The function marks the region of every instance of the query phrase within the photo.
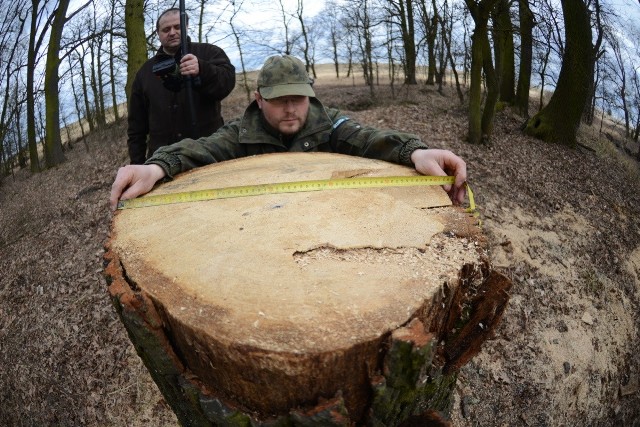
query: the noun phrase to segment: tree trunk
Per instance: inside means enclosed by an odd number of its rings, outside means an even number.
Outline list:
[[[104,127],[106,124],[105,112],[103,99],[102,80],[102,69],[100,57],[102,42],[102,36],[92,39],[89,45],[89,51],[91,58],[91,63],[89,79],[91,89],[94,107],[94,116],[98,127]]]
[[[146,38],[144,30],[144,0],[126,0],[125,7],[125,26],[127,41],[127,79],[126,88],[127,100],[131,92],[131,87],[136,74],[147,58]]]
[[[251,103],[252,95],[251,86],[249,83],[248,75],[245,64],[240,35],[236,29],[234,24],[233,19],[236,15],[235,9],[231,17],[229,23],[238,50],[241,67],[242,80],[242,84],[244,89],[247,100],[247,102]]]
[[[85,138],[85,132],[83,122],[84,118],[83,117],[81,105],[74,81],[74,75],[72,74],[69,79],[74,100],[74,104],[77,118],[78,119],[77,124],[79,128],[80,132],[80,137],[83,141],[86,150],[89,151],[89,147]],[[75,69],[72,59],[71,54],[67,57],[69,69],[71,70]]]
[[[48,168],[53,167],[65,161],[65,157],[63,152],[60,131],[60,104],[58,95],[59,87],[60,42],[66,19],[66,13],[71,0],[60,0],[52,23],[47,54],[47,59],[45,67],[45,97],[46,115],[45,119],[46,123],[45,154],[45,163]]]
[[[197,41],[201,43],[204,42],[203,35],[204,18],[205,12],[205,8],[207,1],[208,0],[199,0],[198,3],[199,8],[198,19],[198,29],[197,31],[198,35],[198,39]]]
[[[548,104],[542,110],[529,120],[524,132],[546,142],[554,142],[572,147],[577,145],[576,136],[585,104],[589,99],[594,65],[589,10],[582,0],[562,0],[562,4],[565,26],[566,46],[561,69],[556,88]]]
[[[459,207],[454,207],[442,189],[434,186],[330,190],[243,197],[124,210],[116,213],[107,250],[106,277],[114,304],[143,362],[183,425],[296,425],[341,426],[362,425],[395,426],[434,410],[447,415],[458,369],[476,354],[495,328],[506,306],[511,281],[489,268],[484,240],[474,218]],[[157,188],[153,194],[262,183],[368,176],[416,175],[414,169],[380,161],[327,153],[287,153],[252,157],[199,168]]]
[[[114,48],[114,22],[115,14],[112,14],[110,18],[109,35],[109,77],[111,90],[111,94],[113,109],[114,121],[118,121],[120,117],[119,113],[117,96],[118,92],[116,86],[115,58],[116,56]],[[111,6],[115,11],[116,7],[115,0],[112,0]]]
[[[414,9],[413,0],[388,0],[392,20],[397,19],[397,23],[400,29],[402,41],[402,46],[405,58],[404,64],[405,84],[413,85],[417,84],[416,75],[416,52],[415,41],[414,18]]]
[[[446,54],[447,46],[446,42],[446,37],[443,33],[444,26],[446,21],[446,2],[442,7],[442,16],[438,18],[438,23],[441,29],[440,32],[441,33],[437,44],[437,50],[438,64],[436,78],[436,82],[438,86],[438,92],[443,96],[443,87],[445,83],[445,79],[447,60]]]
[[[420,17],[425,35],[424,35],[427,53],[427,76],[425,84],[428,85],[435,85],[436,63],[435,47],[438,30],[437,27],[439,22],[437,10],[438,10],[435,0],[432,0],[432,6],[433,14],[431,17],[429,14],[426,2],[428,0],[418,0],[418,5],[420,13]]]
[[[595,76],[595,65],[598,60],[605,51],[601,50],[605,29],[602,20],[602,13],[599,0],[596,0],[588,3],[593,6],[593,15],[595,19],[593,21],[593,27],[596,33],[595,41],[591,44],[591,62],[590,66],[591,70],[587,98],[585,102],[582,120],[585,124],[592,125],[595,115],[596,95],[597,83]]]
[[[362,0],[360,10],[356,11],[356,27],[359,33],[357,37],[360,49],[361,57],[361,64],[363,71],[363,76],[366,84],[369,88],[370,96],[375,99],[373,65],[373,45],[371,28],[372,26],[369,5],[369,0]]]
[[[287,55],[291,55],[292,46],[292,42],[289,33],[289,20],[287,19],[287,15],[285,7],[283,0],[279,0],[280,9],[282,13],[282,19],[284,31],[284,36],[285,46],[284,53]]]
[[[492,61],[490,42],[489,43],[488,32],[484,32],[483,51],[483,70],[485,75],[487,90],[487,94],[483,111],[481,124],[482,134],[482,143],[489,143],[493,132],[494,122],[496,107],[500,94],[500,89],[498,77]]]
[[[8,55],[5,51],[5,56],[6,65],[4,70],[4,76],[0,79],[4,84],[4,96],[0,116],[0,151],[3,157],[0,164],[4,165],[6,172],[12,170],[12,160],[10,160],[17,151],[12,151],[6,137],[10,134],[10,124],[14,115],[18,109],[20,101],[18,95],[18,91],[15,91],[15,96],[12,96],[12,87],[11,83],[12,71],[10,64],[13,64],[15,55],[20,46],[20,37],[16,37],[15,41],[11,47],[7,45]],[[20,19],[17,7],[12,20],[18,19],[20,23],[19,28],[16,32],[17,35],[22,34],[26,22],[26,18]]]
[[[317,74],[315,68],[315,60],[313,57],[312,48],[309,42],[309,37],[305,23],[303,15],[303,0],[298,0],[297,12],[296,13],[300,26],[302,35],[303,43],[302,49],[307,73],[315,79],[317,78]]]
[[[528,0],[519,0],[520,36],[520,61],[518,77],[518,83],[514,103],[520,115],[525,118],[529,118],[529,97],[532,66],[532,53],[533,39],[532,35],[534,23],[533,19],[533,15],[529,7]]]
[[[82,85],[83,103],[84,101],[86,119],[89,125],[89,131],[91,132],[95,130],[95,122],[93,109],[91,107],[89,99],[89,88],[88,79],[84,62],[86,54],[86,50],[83,50],[83,55],[79,57],[79,62],[81,77]]]
[[[515,58],[513,36],[513,27],[510,15],[510,4],[508,0],[499,0],[494,8],[492,13],[494,25],[493,32],[494,37],[495,59],[495,68],[497,75],[497,81],[499,85],[499,100],[508,104],[512,104],[515,97]]]
[[[441,35],[444,43],[446,47],[447,55],[451,69],[451,73],[453,74],[455,83],[456,90],[461,106],[464,102],[464,96],[459,79],[458,73],[456,69],[456,65],[451,49],[451,42],[453,23],[453,17],[449,13],[448,18],[450,23],[451,24],[447,25],[447,15],[443,16],[441,28]],[[445,7],[447,4],[445,1]]]
[[[27,95],[27,133],[30,163],[30,169],[33,174],[41,171],[40,166],[36,136],[35,111],[35,97],[34,76],[36,64],[37,52],[39,48],[39,44],[36,40],[38,26],[39,6],[39,0],[32,0],[31,19],[27,65],[26,87]]]
[[[491,11],[498,0],[483,0],[477,3],[472,0],[464,0],[474,21],[475,27],[472,35],[469,107],[469,122],[468,141],[473,144],[487,143],[490,137],[494,112],[493,110],[499,94],[495,71],[493,67],[488,36],[488,21]],[[489,91],[483,113],[482,102],[482,90],[481,85],[483,68],[487,77],[487,84]]]

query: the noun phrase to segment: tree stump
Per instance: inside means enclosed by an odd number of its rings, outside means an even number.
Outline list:
[[[440,186],[332,190],[257,196],[156,206],[118,211],[114,217],[105,260],[110,295],[136,349],[182,425],[340,425],[394,426],[447,414],[458,369],[477,353],[499,320],[507,302],[511,281],[493,270],[485,252],[485,241],[475,218],[460,207],[454,207]],[[347,177],[415,175],[414,169],[377,160],[327,153],[286,153],[250,157],[198,168],[156,188],[150,195],[244,185]]]

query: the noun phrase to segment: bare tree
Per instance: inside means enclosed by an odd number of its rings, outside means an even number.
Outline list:
[[[308,32],[303,15],[303,0],[298,0],[297,3],[296,16],[300,24],[301,29],[302,41],[303,41],[302,46],[303,55],[307,72],[311,71],[311,75],[315,78],[317,77],[315,66],[315,62],[312,54],[311,53],[312,49],[313,49],[309,42]]]
[[[114,118],[117,122],[119,118],[118,100],[117,96],[118,90],[117,91],[116,55],[114,51],[115,43],[115,23],[116,25],[115,17],[119,15],[116,11],[117,1],[115,0],[110,0],[109,7],[114,13],[109,14],[109,39],[108,37],[109,45],[109,56],[108,54],[109,71],[111,90],[112,99],[111,99]]]
[[[593,3],[589,0],[588,4],[593,4],[594,11],[591,14],[592,27],[595,31],[595,42],[592,43],[591,48],[592,51],[589,56],[591,62],[589,67],[593,70],[597,61],[604,52],[601,48],[604,36],[604,28],[602,19],[603,13],[600,2],[600,0],[594,0]],[[588,99],[585,104],[582,117],[582,121],[587,124],[592,124],[595,114],[595,103],[596,83],[594,79],[595,74],[592,70],[590,77],[588,91]]]
[[[441,35],[443,39],[443,41],[447,48],[447,54],[451,69],[451,73],[453,74],[455,82],[456,90],[460,103],[463,104],[464,100],[464,96],[453,53],[453,28],[455,19],[453,9],[449,9],[446,5],[449,3],[445,0],[445,12],[443,14]]]
[[[593,68],[594,64],[590,12],[586,4],[581,0],[561,0],[565,25],[566,43],[562,60],[562,66],[555,90],[549,102],[544,108],[528,121],[525,132],[540,139],[573,147],[577,145],[576,135],[585,105],[589,98],[589,86],[593,76]]]
[[[41,170],[38,152],[36,129],[36,113],[35,102],[36,98],[35,79],[35,70],[39,59],[38,54],[47,31],[53,18],[53,14],[47,17],[45,24],[40,23],[46,12],[45,7],[41,8],[40,0],[31,0],[31,17],[30,26],[26,82],[27,102],[27,132],[30,162],[30,168],[32,172],[38,172]]]
[[[388,63],[388,72],[390,84],[391,92],[392,99],[395,99],[395,88],[396,70],[393,51],[393,44],[391,41],[393,37],[392,35],[393,31],[392,24],[390,20],[388,20],[385,25],[387,32],[387,38],[388,42],[386,43]]]
[[[437,13],[437,6],[435,0],[431,0],[431,9],[427,3],[429,0],[417,0],[419,22],[423,32],[424,42],[427,52],[427,73],[426,84],[431,85],[435,84],[436,64],[435,44],[438,31],[438,23],[439,19]]]
[[[11,171],[12,158],[17,154],[11,146],[10,136],[12,136],[11,128],[16,118],[15,112],[18,107],[19,101],[17,97],[17,91],[12,92],[12,86],[11,82],[14,76],[18,76],[21,68],[19,57],[19,49],[21,45],[21,37],[26,21],[27,15],[24,4],[17,2],[13,8],[8,9],[0,25],[0,44],[6,49],[0,49],[0,88],[3,88],[3,97],[0,114],[0,164],[2,168],[0,176],[4,175]]]
[[[198,26],[197,24],[198,31],[198,42],[203,42],[204,40],[203,35],[204,21],[206,13],[205,13],[207,5],[209,4],[209,0],[198,0],[197,5],[198,3],[198,11],[199,9],[198,18]]]
[[[354,38],[357,44],[360,55],[360,62],[363,72],[365,83],[369,88],[371,97],[375,97],[374,83],[373,34],[374,23],[370,8],[370,0],[351,0],[348,6],[345,20],[347,31],[354,32]]]
[[[290,55],[292,52],[293,43],[291,39],[290,30],[289,26],[291,18],[287,12],[283,0],[279,0],[280,9],[284,31],[284,37],[285,43],[284,54]]]
[[[473,144],[488,143],[492,133],[495,108],[499,93],[498,83],[492,60],[490,44],[488,34],[488,22],[491,11],[499,0],[464,0],[475,23],[474,31],[472,36],[471,59],[471,76],[469,106],[469,120],[468,141]],[[486,77],[487,91],[488,91],[483,110],[482,103],[481,81],[483,70]]]
[[[136,74],[147,58],[147,47],[144,26],[144,0],[126,0],[125,7],[125,26],[128,50],[127,67],[127,77],[126,92],[128,100],[131,91],[131,87]]]
[[[231,29],[239,54],[241,65],[242,80],[247,99],[247,101],[251,101],[251,86],[249,85],[248,78],[247,70],[245,64],[242,46],[241,41],[242,36],[242,32],[235,26],[234,20],[242,8],[243,0],[233,1],[231,3],[232,8],[231,13],[229,20],[229,25]]]
[[[612,48],[612,52],[615,60],[614,68],[613,70],[618,80],[614,83],[617,85],[617,92],[619,96],[619,106],[623,113],[625,133],[625,137],[630,137],[630,125],[631,115],[627,92],[628,93],[626,64],[629,62],[622,56],[624,55],[620,47],[620,43],[614,39],[609,42]]]
[[[104,32],[100,30],[90,23],[94,36],[88,40],[88,49],[90,64],[88,76],[89,78],[89,87],[91,91],[93,103],[94,118],[98,127],[102,127],[106,125],[106,116],[104,100],[103,79],[103,73],[101,57],[102,44],[104,39]]]
[[[63,152],[60,131],[60,108],[58,95],[59,85],[60,43],[64,26],[67,20],[66,13],[71,0],[60,0],[52,21],[45,70],[45,79],[44,86],[45,90],[46,116],[45,162],[48,168],[58,165],[66,160]]]
[[[414,5],[413,0],[386,0],[384,3],[391,23],[399,28],[402,44],[404,60],[403,64],[404,72],[404,84],[417,84],[416,75],[416,53],[414,11]]]
[[[533,39],[532,35],[534,23],[533,18],[533,14],[529,6],[529,0],[518,0],[518,5],[520,28],[520,56],[518,77],[518,81],[514,103],[520,115],[529,119],[529,95],[531,82],[532,62],[532,51]]]
[[[81,108],[81,104],[74,82],[74,75],[72,74],[69,78],[74,99],[74,105],[76,113],[78,127],[79,127],[83,141],[85,140],[85,132],[83,122],[83,118],[86,114],[85,112],[83,115],[83,109]],[[75,65],[73,63],[72,55],[69,55],[67,58],[69,65],[70,70],[75,68]],[[85,142],[85,146],[88,150],[88,146]]]
[[[494,44],[495,66],[497,78],[499,85],[500,101],[510,104],[514,102],[515,96],[515,50],[513,36],[514,31],[511,19],[510,10],[510,0],[498,0],[491,13],[493,24],[493,29],[492,31]]]
[[[85,59],[87,55],[87,49],[83,46],[80,47],[80,52],[76,52],[78,56],[78,64],[80,68],[80,71],[82,99],[83,100],[86,117],[89,127],[90,132],[95,130],[96,126],[95,114],[94,110],[91,106],[89,98],[89,92],[90,94],[89,85],[89,78],[86,71]]]
[[[346,43],[341,47],[340,42],[341,34],[344,32],[341,27],[340,14],[335,12],[341,10],[334,1],[330,1],[325,4],[324,8],[317,16],[314,26],[324,29],[323,37],[319,40],[323,40],[328,44],[331,55],[332,62],[334,66],[336,78],[340,78],[340,47],[344,48],[348,47]]]
[[[346,55],[347,57],[347,69],[346,76],[355,79],[354,72],[354,57],[358,48],[356,40],[359,36],[352,29],[356,27],[352,19],[352,11],[348,9],[344,9],[344,13],[340,14],[339,19],[342,30],[346,37],[344,37]]]
[[[639,141],[640,133],[640,79],[637,73],[633,73],[631,80],[632,80],[633,96],[633,106],[635,110],[636,117],[635,119],[634,130],[632,135],[632,139],[637,143]],[[636,159],[640,161],[640,149],[636,155]]]

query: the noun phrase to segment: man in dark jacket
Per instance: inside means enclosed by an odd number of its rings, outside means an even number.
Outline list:
[[[272,56],[266,60],[258,76],[258,89],[255,93],[255,99],[246,110],[243,117],[231,122],[209,136],[196,139],[187,139],[160,149],[142,165],[131,165],[120,168],[112,186],[110,204],[114,210],[119,199],[130,199],[150,191],[159,180],[172,178],[175,174],[208,164],[253,155],[281,152],[319,151],[340,153],[414,166],[419,173],[426,175],[455,175],[455,184],[443,186],[455,203],[462,203],[465,197],[466,163],[449,150],[429,149],[417,135],[389,130],[381,130],[361,125],[341,114],[339,110],[324,107],[316,97],[303,63],[293,56]]]
[[[161,45],[156,54],[144,64],[137,73],[133,83],[128,106],[128,147],[131,164],[143,164],[159,147],[169,145],[188,137],[196,138],[212,134],[223,125],[221,110],[221,102],[235,87],[235,69],[224,51],[219,47],[209,44],[188,42],[188,54],[182,55],[181,44],[180,9],[172,8],[162,13],[157,20],[156,29]],[[183,76],[191,78],[193,106],[189,105]],[[195,114],[195,128],[192,124],[191,107]]]

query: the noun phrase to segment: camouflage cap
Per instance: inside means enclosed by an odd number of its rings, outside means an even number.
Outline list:
[[[267,58],[258,76],[257,82],[258,90],[263,98],[268,99],[291,95],[315,97],[315,94],[311,86],[312,82],[308,74],[302,61],[295,57],[287,55],[278,55]]]

